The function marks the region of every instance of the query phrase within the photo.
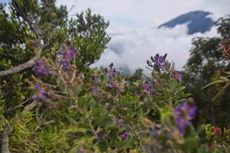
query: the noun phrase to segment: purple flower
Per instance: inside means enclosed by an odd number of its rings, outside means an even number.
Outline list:
[[[46,93],[44,89],[43,89],[39,83],[36,83],[35,86],[36,93],[32,98],[32,99],[37,100],[44,100],[48,97],[46,97]]]
[[[98,92],[98,88],[95,86],[93,86],[89,88],[89,92],[92,93],[97,93]]]
[[[111,69],[112,69],[114,65],[112,62],[109,66],[110,68]]]
[[[184,102],[180,104],[174,108],[173,114],[178,128],[180,133],[183,135],[185,134],[186,130],[186,128],[192,124],[191,120],[194,119],[195,115],[196,115],[197,107],[192,103],[186,102]]]
[[[38,60],[37,60],[34,66],[35,73],[38,75],[42,75],[47,76],[49,75],[49,72],[50,68],[49,67],[46,63],[44,59],[40,59]]]
[[[158,135],[158,132],[156,128],[149,128],[150,134],[150,135],[154,137]]]
[[[71,62],[73,62],[75,58],[75,51],[73,47],[71,46],[70,42],[67,42],[67,44],[66,49],[63,49],[58,52],[58,55],[61,56],[60,64],[62,67],[64,71],[70,70],[69,69],[71,65]]]
[[[119,128],[124,128],[125,125],[124,120],[125,119],[118,119],[117,118],[116,123]]]
[[[148,94],[152,94],[153,92],[153,88],[151,83],[147,81],[145,81],[142,85],[144,91]]]
[[[62,60],[60,63],[60,64],[62,67],[64,71],[65,71],[69,70],[70,66],[70,62],[66,61],[67,60]]]
[[[163,70],[165,65],[166,65],[167,61],[166,60],[167,54],[163,55],[165,56],[159,56],[161,55],[157,54],[153,57],[151,55],[151,61],[152,61],[154,65],[153,66],[156,71],[158,71]],[[150,61],[146,61],[149,62],[147,63],[151,65]]]
[[[67,50],[63,52],[63,59],[67,61],[72,62],[74,60],[75,56],[75,51],[72,49],[67,49]]]
[[[108,83],[107,86],[107,88],[111,89],[115,86],[111,83]]]
[[[122,140],[128,140],[128,138],[129,136],[127,131],[124,131],[120,133],[120,136]]]
[[[182,80],[182,72],[177,71],[174,71],[170,74],[172,75],[170,76],[176,80],[181,82]]]
[[[117,76],[118,74],[118,73],[115,68],[111,68],[110,71],[110,73],[113,78]]]
[[[109,79],[110,80],[111,80],[116,77],[118,73],[115,68],[112,68],[108,70],[107,75]]]
[[[104,68],[103,70],[104,72],[107,76],[109,80],[111,80],[115,78],[119,73],[115,70],[117,69],[113,67],[114,65],[112,62],[109,66],[109,68]]]

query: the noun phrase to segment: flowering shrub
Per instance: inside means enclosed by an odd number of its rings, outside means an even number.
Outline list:
[[[227,120],[223,120],[219,121],[221,124],[221,121],[225,123],[223,124],[228,126],[226,127],[220,127],[209,124],[206,124],[204,129],[205,137],[206,141],[209,143],[209,147],[213,149],[213,148],[217,148],[223,152],[229,152],[230,148],[229,143],[230,142],[229,140],[230,134],[228,117],[227,117],[224,118]],[[212,82],[203,87],[203,89],[210,91],[212,90],[211,87],[215,89],[216,92],[212,95],[212,101],[214,101],[218,102],[218,99],[221,99],[224,93],[227,93],[229,89],[229,85],[230,79],[229,81],[230,76],[230,72],[225,72],[220,70],[218,71],[217,71],[213,77]],[[220,43],[220,50],[223,51],[223,52],[228,59],[230,59],[230,51],[229,47],[230,45],[230,41],[226,39]],[[223,112],[218,112],[220,115],[225,116],[225,113]],[[228,113],[227,113],[227,116],[230,114]]]
[[[184,135],[186,131],[186,128],[192,124],[191,121],[195,117],[196,113],[196,108],[197,110],[196,106],[193,105],[195,104],[190,103],[186,102],[188,103],[182,103],[179,105],[175,107],[173,114],[174,114],[175,118],[179,131],[182,135]]]
[[[161,55],[157,54],[153,57],[151,55],[151,63],[148,59],[147,62],[148,66],[152,67],[153,68],[157,71],[160,71],[165,69],[165,65],[169,62],[166,61],[167,54],[163,55],[165,56],[159,56]]]
[[[194,153],[229,152],[230,148],[229,112],[227,108],[230,72],[221,72],[228,71],[229,62],[222,57],[217,44],[220,44],[226,56],[230,59],[229,24],[229,19],[219,21],[218,32],[221,37],[209,38],[199,38],[193,42],[193,46],[187,66],[187,73],[175,70],[174,65],[167,60],[167,54],[151,56],[147,63],[148,67],[152,73],[150,78],[142,75],[142,70],[137,70],[133,76],[124,76],[117,71],[114,65],[110,64],[107,68],[95,69],[88,67],[99,59],[110,39],[105,30],[109,24],[99,15],[93,15],[89,9],[84,13],[79,14],[73,18],[69,18],[68,13],[65,6],[56,7],[55,1],[32,1],[14,0],[8,5],[0,4],[0,20],[2,28],[0,30],[3,37],[0,47],[1,56],[0,65],[0,89],[0,140],[0,152],[31,153],[75,152],[84,153],[96,152],[121,153],[125,152],[134,153],[140,152],[153,153]],[[213,82],[204,87],[209,87],[209,91],[199,94],[199,89],[209,82],[211,78]],[[197,101],[195,103],[187,92],[190,88]],[[213,107],[207,108],[213,103],[206,103],[210,100],[215,101]],[[213,76],[215,70],[219,70],[219,75]],[[73,42],[67,41],[61,45],[59,43],[69,39]],[[201,115],[207,109],[208,115]],[[201,103],[205,104],[203,111]],[[211,122],[216,124],[203,124]],[[194,119],[197,123],[193,126]],[[188,90],[184,86],[186,82]],[[77,49],[73,45],[78,45]],[[187,81],[183,79],[188,77]]]
[[[47,77],[48,76],[50,72],[49,73],[49,68],[44,59],[41,59],[37,60],[35,64],[34,69],[37,75],[37,76],[42,75],[46,76]]]
[[[34,79],[28,81],[34,91],[31,103],[27,104],[21,112],[8,122],[12,125],[13,132],[10,137],[10,151],[15,152],[78,152],[82,153],[87,152],[144,152],[148,153],[167,152],[211,152],[208,145],[202,144],[198,134],[192,124],[193,120],[196,116],[198,110],[189,94],[185,92],[182,80],[181,73],[175,70],[173,65],[166,60],[166,53],[164,56],[156,55],[148,64],[152,69],[152,77],[141,80],[129,80],[120,74],[116,69],[112,63],[108,68],[94,69],[89,69],[89,71],[82,72],[78,70],[77,66],[74,62],[78,55],[77,51],[68,42],[63,44],[61,49],[53,60],[43,58],[38,60],[34,67],[35,75]],[[221,133],[215,128],[215,133]]]
[[[228,152],[230,148],[230,146],[228,145],[230,141],[230,129],[226,128],[221,129],[220,127],[214,126],[210,124],[208,124],[204,126],[204,128],[205,138],[209,145],[209,148],[213,149],[217,148],[223,152]]]

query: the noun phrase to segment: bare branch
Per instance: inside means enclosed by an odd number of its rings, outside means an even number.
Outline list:
[[[39,56],[35,55],[35,56],[25,63],[19,65],[11,68],[7,70],[1,71],[0,72],[0,77],[7,76],[5,75],[10,75],[21,71],[31,67],[35,64],[36,60],[40,59],[39,58]]]
[[[37,50],[36,55],[26,62],[17,66],[15,66],[7,70],[0,71],[0,77],[1,77],[13,74],[19,72],[28,68],[31,68],[40,57],[41,55],[42,49],[48,45],[46,45],[42,46],[41,44],[41,40],[39,30],[38,31],[37,27],[33,26],[32,22],[21,9],[20,6],[21,5],[18,5],[17,1],[13,1],[12,3],[13,7],[17,10],[15,11],[20,14],[29,25],[29,26],[34,33],[35,33],[37,37],[37,41],[36,41],[38,46],[36,46]]]
[[[29,60],[26,62],[17,66],[11,68],[7,70],[1,71],[0,72],[0,77],[1,77],[13,74],[19,72],[20,72],[28,68],[31,68],[40,57],[41,53],[43,48],[47,46],[48,45],[44,45],[41,49],[38,49],[37,54]]]
[[[10,153],[9,146],[9,141],[10,127],[9,125],[6,125],[4,128],[2,135],[1,146],[1,152],[4,153]]]
[[[32,23],[32,19],[26,14],[22,11],[22,9],[16,0],[14,0],[13,2],[12,0],[12,5],[15,10],[24,20],[25,21],[26,21],[29,26],[30,29],[35,33],[39,40],[41,39],[40,37],[40,33],[36,26],[35,27]]]
[[[42,47],[37,49],[37,51],[36,55],[26,62],[17,66],[15,66],[7,70],[0,71],[0,77],[1,77],[13,74],[19,72],[20,72],[28,68],[31,68],[40,57],[41,55],[42,49],[46,48],[49,44],[48,43],[42,46]]]

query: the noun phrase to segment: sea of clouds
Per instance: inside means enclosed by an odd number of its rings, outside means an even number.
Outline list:
[[[101,59],[91,66],[95,67],[108,66],[112,61],[117,68],[132,72],[138,68],[143,68],[147,73],[146,66],[146,60],[158,53],[162,54],[167,53],[169,61],[174,61],[178,70],[182,70],[189,56],[189,51],[192,47],[191,43],[193,38],[198,37],[208,37],[217,36],[216,27],[213,27],[210,31],[203,34],[199,33],[191,35],[187,35],[187,28],[186,24],[182,25],[179,25],[172,29],[158,29],[158,26],[180,15],[191,11],[202,10],[212,12],[212,18],[216,21],[219,17],[223,17],[230,14],[229,8],[230,0],[195,0],[191,1],[183,0],[110,0],[57,0],[57,5],[66,4],[72,18],[75,14],[85,10],[88,8],[92,9],[92,13],[98,13],[111,23],[107,31],[112,38],[101,57]]]
[[[167,28],[149,27],[138,29],[123,28],[111,29],[108,32],[112,39],[107,46],[107,48],[102,55],[100,60],[93,65],[97,67],[106,66],[113,62],[117,68],[128,70],[133,73],[137,68],[142,68],[145,72],[147,71],[146,66],[147,66],[146,62],[150,57],[158,53],[162,55],[166,53],[168,54],[167,60],[175,62],[175,66],[177,70],[182,70],[184,65],[185,65],[190,53],[189,51],[192,47],[192,39],[198,37],[208,37],[217,36],[216,27],[214,27],[209,31],[203,34],[198,33],[191,35],[187,35],[187,24],[182,24],[184,25],[179,25],[171,29]]]

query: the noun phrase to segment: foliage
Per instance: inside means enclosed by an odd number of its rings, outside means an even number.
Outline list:
[[[145,80],[136,79],[132,81],[124,78],[116,70],[112,63],[108,68],[102,69],[90,69],[90,71],[79,71],[74,59],[80,56],[70,43],[66,42],[61,45],[63,51],[57,55],[55,60],[51,60],[44,57],[35,65],[36,77],[32,77],[28,82],[34,91],[34,95],[31,102],[25,105],[22,110],[18,110],[16,115],[7,121],[12,127],[12,132],[10,136],[10,151],[15,152],[117,152],[210,152],[207,146],[200,145],[200,139],[195,129],[191,126],[191,122],[194,117],[196,110],[193,101],[186,98],[190,95],[184,92],[184,88],[181,84],[180,79],[174,75],[174,67],[165,60],[169,64],[162,65],[162,69],[152,68],[152,77]],[[64,59],[68,64],[62,64]],[[50,73],[44,73],[48,69]]]
[[[107,152],[111,153],[122,152],[133,153],[137,152],[156,153],[211,153],[228,152],[230,147],[229,143],[230,129],[225,126],[228,122],[222,123],[223,119],[228,119],[227,108],[222,108],[227,106],[229,78],[229,61],[225,59],[218,44],[228,37],[229,19],[220,19],[218,28],[221,38],[198,38],[193,42],[194,46],[191,52],[191,56],[186,67],[186,73],[175,70],[174,63],[167,62],[167,54],[151,56],[147,63],[148,67],[151,72],[151,77],[144,76],[141,69],[137,70],[133,76],[122,76],[116,69],[112,63],[106,68],[89,68],[90,64],[99,59],[107,44],[110,39],[105,31],[109,24],[99,15],[95,15],[89,10],[76,16],[76,18],[69,19],[65,6],[55,7],[55,0],[28,1],[18,0],[13,0],[9,7],[10,14],[6,13],[6,6],[0,4],[0,21],[1,25],[0,34],[0,53],[2,60],[0,64],[0,71],[27,61],[36,55],[40,44],[42,44],[42,54],[35,62],[33,68],[11,76],[4,76],[0,83],[0,117],[1,149],[9,144],[8,149],[12,152],[39,152],[43,153],[58,152],[76,152],[80,153],[87,152]],[[206,113],[205,109],[209,110],[218,109],[225,113],[214,114],[208,121],[216,118],[215,125],[202,122]],[[198,113],[201,124],[193,125],[194,120]],[[191,98],[184,85],[195,95],[195,101]],[[212,95],[218,93],[219,89],[223,89],[215,100]],[[199,90],[206,85],[207,90]],[[230,54],[228,49],[224,53]],[[205,105],[207,101],[212,105]],[[8,126],[8,133],[4,132]],[[223,88],[222,83],[227,86]],[[224,75],[220,71],[225,71]],[[220,73],[216,73],[218,69]]]
[[[90,9],[88,9],[85,13],[77,14],[76,19],[71,19],[69,23],[69,31],[68,33],[73,40],[74,46],[77,46],[81,55],[77,61],[77,63],[78,67],[82,69],[82,68],[87,67],[92,64],[96,62],[100,57],[100,56],[106,47],[106,44],[109,42],[110,38],[106,33],[106,28],[108,27],[109,23],[104,20],[104,18],[99,15],[93,15]]]
[[[77,46],[81,56],[76,61],[81,69],[86,69],[91,64],[98,60],[110,38],[105,31],[109,24],[99,15],[95,15],[89,10],[84,13],[79,14],[72,18],[69,17],[66,7],[64,6],[57,7],[55,4],[55,0],[40,0],[42,1],[34,0],[29,1],[19,0],[13,0],[9,5],[0,4],[0,58],[2,59],[0,62],[0,70],[5,70],[11,67],[24,63],[33,57],[38,52],[36,48],[40,42],[44,44],[42,51],[42,55],[48,57],[53,57],[56,52],[60,47],[60,44],[66,40],[72,40],[73,44]],[[24,80],[30,78],[33,73],[30,68],[20,73],[9,76],[2,77],[0,81],[0,89],[1,89],[8,108],[18,104],[25,100],[25,98],[31,95],[27,87],[28,85]]]
[[[186,73],[184,78],[185,80],[185,84],[189,92],[191,92],[197,104],[200,108],[200,122],[210,122],[216,125],[226,126],[229,125],[229,97],[230,99],[228,92],[230,88],[226,86],[225,91],[221,92],[224,83],[217,84],[208,88],[203,89],[203,87],[210,83],[210,82],[217,81],[220,75],[223,75],[224,71],[229,71],[230,63],[223,52],[221,45],[229,36],[230,31],[228,31],[230,26],[229,17],[220,19],[217,23],[217,30],[221,37],[205,38],[197,38],[193,40],[193,47],[190,52],[190,57],[186,65]],[[217,93],[221,93],[221,96],[216,96]]]

